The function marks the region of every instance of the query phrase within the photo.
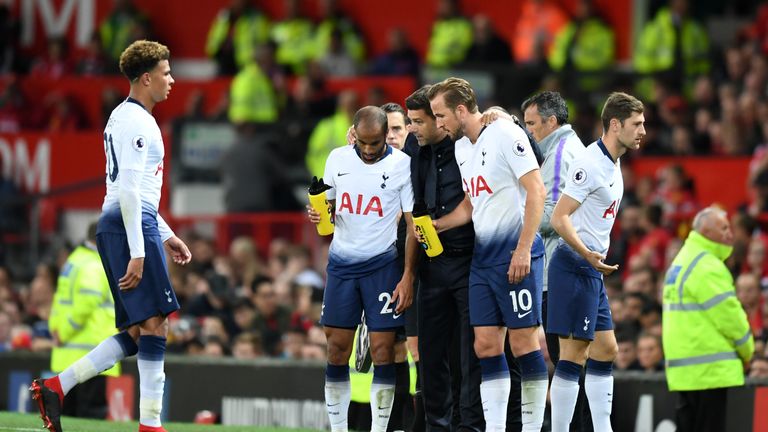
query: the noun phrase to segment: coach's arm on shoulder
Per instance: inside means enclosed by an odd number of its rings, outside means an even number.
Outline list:
[[[464,200],[452,211],[448,214],[440,218],[433,220],[433,225],[438,233],[440,233],[464,225],[472,221],[472,206],[468,196],[465,194]]]
[[[570,215],[582,204],[564,193],[557,202],[550,221],[553,227],[566,243],[585,259],[597,270],[604,275],[608,275],[618,269],[618,265],[610,266],[603,263],[605,256],[595,251],[590,250],[579,237],[570,219]]]

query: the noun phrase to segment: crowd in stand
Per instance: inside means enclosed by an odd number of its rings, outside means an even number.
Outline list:
[[[354,24],[329,1],[323,1],[322,18],[317,23],[302,15],[298,0],[287,0],[284,18],[268,17],[247,1],[236,0],[212,21],[205,52],[217,63],[219,74],[233,76],[228,105],[216,115],[237,124],[246,135],[249,125],[280,122],[285,129],[288,155],[314,173],[332,148],[327,142],[343,145],[352,114],[362,103],[382,105],[381,95],[331,94],[323,86],[328,77],[348,77],[362,74],[418,76],[423,67],[463,67],[489,63],[531,65],[548,68],[540,89],[563,91],[572,105],[572,124],[586,144],[599,136],[597,108],[583,94],[596,86],[588,73],[610,70],[616,64],[613,31],[588,1],[580,1],[573,17],[552,0],[524,1],[517,40],[505,40],[495,33],[487,16],[464,17],[455,1],[441,0],[426,56],[421,59],[402,29],[391,29],[388,52],[376,57],[366,56],[365,42]],[[641,93],[646,104],[647,134],[639,155],[751,155],[747,202],[732,214],[735,250],[727,262],[736,282],[737,295],[748,315],[756,341],[756,355],[749,375],[768,377],[768,257],[768,96],[768,4],[760,7],[755,21],[742,29],[721,52],[710,45],[704,25],[689,17],[685,0],[672,0],[653,15],[640,34],[632,62],[639,78],[623,84]],[[321,311],[325,261],[304,247],[276,238],[266,253],[259,254],[251,238],[235,238],[227,254],[216,253],[213,240],[188,231],[184,236],[194,259],[187,269],[170,265],[171,277],[183,309],[172,319],[169,346],[171,352],[219,357],[325,359],[325,337],[317,324]],[[664,274],[690,228],[691,217],[707,203],[698,202],[696,188],[680,165],[667,166],[654,178],[635,178],[627,162],[624,176],[626,189],[607,262],[620,264],[620,271],[606,280],[619,346],[617,370],[663,371],[660,292]],[[97,75],[114,73],[115,57],[130,41],[152,35],[150,20],[127,0],[119,1],[81,57],[71,58],[65,39],[51,39],[47,51],[26,66],[13,51],[13,36],[2,39],[0,71],[28,72],[32,76],[55,78],[71,73]],[[53,253],[49,263],[39,265],[32,280],[21,280],[0,260],[0,351],[17,350],[46,351],[53,343],[46,324],[59,269],[68,250]],[[46,110],[38,116],[21,117],[26,100],[16,81],[9,78],[0,97],[0,132],[10,132],[29,127],[53,131],[95,127],[78,121],[74,102],[55,94],[38,103]],[[19,27],[7,10],[0,6],[0,32],[16,35]],[[574,89],[566,89],[557,72],[584,72]],[[664,50],[671,36],[682,41]],[[292,90],[286,86],[287,77],[297,77]],[[120,101],[115,94],[105,105]]]

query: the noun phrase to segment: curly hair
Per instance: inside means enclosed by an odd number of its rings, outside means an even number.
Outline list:
[[[143,74],[148,72],[155,68],[160,61],[170,59],[170,51],[166,46],[154,41],[140,40],[134,42],[125,49],[121,55],[119,61],[120,72],[132,82],[139,78]]]

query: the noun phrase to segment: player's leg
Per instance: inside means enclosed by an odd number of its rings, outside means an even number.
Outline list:
[[[348,362],[352,351],[355,329],[360,322],[362,308],[356,280],[342,279],[329,272],[324,295],[321,323],[324,327],[327,340],[327,360],[325,384],[325,396],[327,410],[332,431],[338,432],[348,431],[348,413],[351,396],[351,391]]]
[[[506,332],[503,326],[503,319],[491,283],[490,275],[495,269],[479,269],[473,267],[470,272],[469,285],[469,297],[470,319],[474,332],[474,349],[479,361],[481,372],[481,378],[480,391],[486,425],[486,431],[504,431],[506,427],[506,417],[510,388],[510,380],[509,369],[503,353],[504,339]]]
[[[613,330],[605,330],[603,331],[596,331],[594,340],[589,349],[589,357],[586,363],[585,389],[591,413],[594,430],[599,431],[611,431],[610,415],[612,410],[614,380],[612,374],[612,365],[618,351],[617,344]]]
[[[139,335],[137,364],[139,372],[140,391],[139,396],[139,415],[140,431],[163,431],[160,417],[161,413],[165,380],[164,361],[168,329],[169,325],[166,316],[158,315],[139,323]]]
[[[395,260],[359,279],[359,286],[362,300],[365,310],[366,322],[369,328],[371,345],[371,353],[374,365],[374,373],[371,393],[372,431],[379,432],[385,432],[391,415],[395,391],[396,374],[395,369],[395,330],[402,328],[405,322],[404,314],[396,312],[396,304],[392,302],[392,295],[402,275]]]
[[[87,354],[55,377],[47,379],[35,379],[30,387],[33,399],[37,401],[38,407],[46,428],[53,432],[61,432],[60,417],[64,397],[77,384],[88,380],[111,367],[122,359],[136,354],[139,348],[135,342],[138,336],[138,328],[132,334],[123,331],[106,339]],[[125,328],[129,326],[129,319],[116,282],[125,272],[130,256],[125,235],[100,232],[97,236],[97,244],[115,302],[116,328]]]
[[[509,284],[505,265],[499,269],[504,271],[502,279],[496,281],[502,289],[496,289],[497,299],[509,332],[510,347],[520,369],[521,385],[521,419],[523,431],[541,431],[545,411],[548,385],[548,372],[539,341],[539,330],[541,322],[542,285],[544,257],[532,257],[530,273],[518,284]]]

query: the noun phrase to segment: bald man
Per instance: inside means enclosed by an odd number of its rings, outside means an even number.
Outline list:
[[[663,292],[663,347],[666,359],[666,377],[670,391],[680,392],[676,414],[677,430],[681,432],[694,431],[726,431],[724,407],[727,403],[727,388],[744,385],[744,371],[754,352],[754,342],[747,317],[736,295],[733,278],[724,263],[733,250],[733,235],[726,212],[716,207],[708,207],[698,213],[694,219],[692,231],[667,271]]]

